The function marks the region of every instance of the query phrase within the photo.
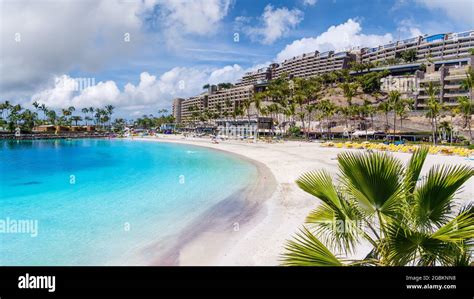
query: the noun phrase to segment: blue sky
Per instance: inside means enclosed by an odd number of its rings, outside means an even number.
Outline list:
[[[186,97],[200,92],[203,84],[237,80],[244,72],[302,53],[317,50],[345,50],[350,46],[373,46],[401,38],[407,38],[415,35],[468,30],[474,29],[473,0],[365,0],[305,0],[283,1],[229,0],[145,0],[23,1],[2,0],[0,33],[3,41],[0,45],[2,56],[0,84],[2,98],[27,104],[36,99],[52,107],[60,107],[68,105],[82,106],[115,104],[123,115],[135,115],[169,106],[173,97]],[[61,85],[78,77],[94,78],[96,85],[82,90],[61,90]],[[124,42],[124,34],[129,34],[131,40]],[[20,33],[21,41],[13,40]],[[237,42],[233,39],[237,33],[239,38]]]

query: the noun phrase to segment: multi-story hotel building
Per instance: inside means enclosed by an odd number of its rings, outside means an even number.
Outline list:
[[[306,78],[319,75],[330,72],[349,68],[351,62],[356,60],[356,54],[348,52],[342,52],[334,53],[334,51],[329,51],[321,53],[318,51],[304,54],[288,59],[279,64],[279,66],[274,68],[272,78],[280,77],[282,74],[287,73],[289,77],[301,77]]]
[[[187,122],[191,120],[193,112],[198,111],[202,111],[207,108],[208,104],[208,93],[204,93],[197,96],[191,97],[182,101],[181,104],[181,122]],[[178,109],[177,106],[176,109]]]
[[[456,33],[450,33],[416,37],[391,43],[373,48],[363,48],[358,53],[347,51],[339,52],[329,51],[321,53],[316,51],[288,59],[280,63],[274,63],[265,68],[252,72],[246,73],[234,87],[216,90],[213,86],[207,93],[181,101],[174,101],[173,106],[173,114],[178,121],[185,121],[191,117],[192,113],[188,107],[195,107],[199,110],[207,109],[213,113],[225,111],[230,113],[246,99],[251,98],[254,92],[265,88],[269,81],[286,73],[290,78],[295,77],[307,78],[338,70],[349,69],[351,62],[386,62],[400,57],[402,52],[412,49],[416,51],[416,59],[413,63],[404,65],[391,65],[370,69],[376,71],[386,69],[399,78],[391,77],[385,80],[382,89],[390,90],[403,88],[406,92],[404,96],[416,98],[418,109],[423,109],[426,105],[425,83],[432,81],[439,82],[440,90],[440,99],[447,104],[454,104],[457,96],[466,95],[467,92],[459,89],[459,82],[465,78],[466,68],[474,63],[471,52],[474,47],[474,30]],[[433,66],[427,68],[426,72],[418,71],[422,63]],[[393,79],[400,79],[399,75],[403,75],[402,81],[396,83]],[[407,73],[412,75],[407,77]]]
[[[474,30],[464,32],[439,34],[427,36],[420,36],[387,44],[372,48],[363,48],[361,51],[361,62],[378,62],[383,63],[400,57],[401,53],[408,50],[416,50],[416,60],[420,62],[425,62],[429,60],[442,60],[451,59],[459,57],[467,57],[470,53],[470,49],[474,48]]]
[[[280,66],[278,65],[280,64],[274,63],[269,66],[265,68],[261,68],[255,71],[251,72],[247,72],[239,81],[235,86],[248,85],[254,84],[253,85],[265,84],[269,82],[274,74],[276,69]]]
[[[463,96],[469,97],[469,91],[462,88],[461,85],[462,81],[466,79],[466,73],[468,69],[468,66],[456,67],[441,66],[437,72],[433,64],[427,67],[427,73],[421,73],[418,86],[418,93],[416,97],[416,106],[418,109],[422,109],[426,108],[429,96],[426,92],[426,89],[430,82],[434,85],[437,92],[437,99],[439,100],[448,106],[457,105],[457,98]]]
[[[182,121],[182,116],[181,112],[182,102],[185,100],[182,98],[175,98],[173,101],[172,110],[172,114],[174,118],[176,123],[181,123]]]
[[[225,113],[223,112],[231,113],[238,107],[242,105],[243,101],[251,99],[253,97],[254,89],[254,84],[248,85],[240,85],[233,87],[224,89],[220,89],[216,91],[211,93],[208,98],[208,110],[213,113]]]

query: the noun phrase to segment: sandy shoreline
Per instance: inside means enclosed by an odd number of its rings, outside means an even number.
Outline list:
[[[322,148],[317,144],[298,141],[273,144],[260,142],[255,144],[238,141],[228,141],[213,144],[210,139],[184,137],[173,135],[161,135],[157,137],[139,138],[133,139],[196,145],[225,151],[247,158],[257,166],[260,174],[270,171],[264,180],[252,185],[252,190],[243,191],[245,200],[239,204],[238,199],[229,199],[225,201],[213,211],[209,211],[202,217],[214,219],[206,224],[197,223],[189,230],[179,237],[182,242],[171,249],[166,258],[150,261],[151,264],[168,265],[278,265],[285,241],[290,238],[302,225],[308,213],[318,205],[319,201],[298,188],[294,181],[304,172],[324,168],[332,174],[337,174],[337,154],[348,149]],[[423,174],[434,164],[473,164],[462,157],[429,155],[422,172]],[[474,180],[470,179],[465,185],[464,190],[456,197],[464,200],[472,200],[474,196]],[[400,153],[392,153],[403,161],[408,161],[410,154]],[[356,256],[364,256],[366,249],[362,244]],[[232,214],[233,205],[238,210],[247,212],[243,214]]]

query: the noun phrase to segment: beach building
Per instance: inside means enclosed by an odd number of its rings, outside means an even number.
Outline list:
[[[426,62],[430,60],[443,60],[469,56],[469,50],[474,48],[474,30],[454,33],[445,33],[430,35],[420,36],[408,39],[398,41],[372,48],[365,48],[361,49],[361,62],[377,62],[381,63],[400,58],[402,52],[412,50],[416,52],[416,61],[422,62]]]
[[[435,64],[427,65],[427,69],[426,73],[421,73],[416,99],[416,108],[421,109],[427,108],[426,107],[429,95],[425,92],[427,87],[431,82],[436,87],[438,96],[438,100],[449,106],[457,105],[457,98],[463,96],[469,97],[469,91],[461,88],[462,81],[466,79],[467,75],[466,74],[469,66],[459,66],[453,67],[441,66],[437,71],[435,68]]]
[[[173,101],[172,109],[172,113],[176,123],[181,123],[182,116],[181,112],[182,102],[185,100],[182,98],[175,98]]]
[[[194,117],[194,113],[203,111],[207,108],[208,104],[208,92],[200,94],[201,95],[191,97],[180,102],[181,109],[180,110],[180,116],[181,122],[187,122],[191,121]],[[177,106],[176,108],[172,108],[177,110],[178,108]]]
[[[229,114],[235,111],[236,107],[241,107],[243,101],[247,100],[252,99],[254,92],[254,85],[250,84],[251,85],[240,85],[229,88],[221,89],[217,90],[209,95],[208,102],[208,110],[213,113],[219,113],[221,114],[225,112]]]
[[[277,67],[275,66],[272,71],[272,78],[276,78],[286,73],[290,78],[295,77],[299,77],[306,78],[319,75],[330,72],[350,68],[350,62],[356,61],[356,54],[347,51],[339,52],[329,51],[320,53],[318,50],[310,53],[306,53],[283,61]]]

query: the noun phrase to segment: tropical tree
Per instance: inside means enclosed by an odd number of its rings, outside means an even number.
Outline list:
[[[86,122],[86,127],[87,125],[87,121],[90,120],[88,116],[89,110],[88,108],[82,108],[81,111],[84,115],[84,119]]]
[[[348,105],[348,106],[352,106],[352,99],[357,93],[358,85],[357,83],[353,83],[345,82],[341,84],[340,85],[341,90],[342,88],[343,93],[346,98]]]
[[[406,63],[413,62],[417,60],[417,52],[415,49],[412,49],[401,52],[400,56]]]
[[[251,109],[250,109],[252,104],[252,100],[249,98],[247,98],[242,101],[242,107],[245,112],[246,112],[248,120],[248,124],[250,125],[251,115],[250,116]]]
[[[327,99],[321,100],[318,106],[319,109],[322,113],[323,117],[327,118],[326,119],[327,125],[327,138],[330,138],[330,127],[331,122],[330,120],[335,113],[336,113],[337,109],[336,105],[331,101]]]
[[[439,102],[437,98],[439,92],[439,88],[434,85],[433,82],[429,82],[428,86],[425,89],[426,94],[428,95],[427,107],[428,113],[427,111],[426,117],[430,119],[432,130],[433,144],[436,144],[436,139],[438,128],[437,121],[443,107],[442,103]]]
[[[55,110],[48,110],[46,116],[48,121],[51,125],[55,125],[57,121],[57,115]]]
[[[385,124],[386,132],[389,128],[389,124],[388,115],[391,110],[391,107],[390,102],[386,101],[384,101],[379,104],[377,108],[378,110],[384,113],[385,117],[385,118],[386,126]]]
[[[316,171],[303,174],[296,182],[301,189],[318,198],[323,203],[307,216],[305,225],[294,239],[287,242],[282,259],[283,265],[296,266],[335,266],[358,265],[399,266],[415,265],[420,266],[467,266],[471,263],[474,246],[474,206],[469,204],[459,207],[454,198],[465,182],[473,176],[474,168],[468,165],[434,166],[422,178],[421,171],[428,152],[428,148],[418,148],[406,165],[389,153],[367,153],[345,152],[338,155],[339,171],[339,186],[334,184],[330,174],[324,170]],[[348,258],[362,241],[369,243],[372,249],[365,257],[358,259]]]
[[[72,116],[71,119],[75,124],[75,126],[77,126],[79,121],[82,121],[82,117],[80,116]]]
[[[445,140],[449,139],[450,143],[452,143],[452,137],[453,129],[452,124],[448,121],[442,121],[441,123],[440,121],[439,128],[440,132],[444,139]]]
[[[309,132],[311,129],[311,122],[313,117],[313,113],[317,108],[318,107],[314,104],[307,104],[305,108],[307,113],[308,119],[308,128],[306,136],[307,139],[309,139]]]
[[[472,106],[472,102],[469,98],[465,96],[457,97],[457,101],[459,105],[459,107],[464,119],[464,128],[468,127],[469,131],[470,139],[472,140],[471,124]]]
[[[395,108],[395,113],[399,116],[400,122],[400,131],[404,130],[403,129],[403,119],[407,116],[409,111],[413,108],[414,100],[410,98],[406,98],[408,99],[403,99],[399,101]]]
[[[396,110],[399,105],[401,95],[399,91],[393,90],[392,92],[391,90],[388,96],[391,109],[392,107],[394,117],[393,126],[393,138],[395,141],[396,125],[396,119],[397,115]]]

